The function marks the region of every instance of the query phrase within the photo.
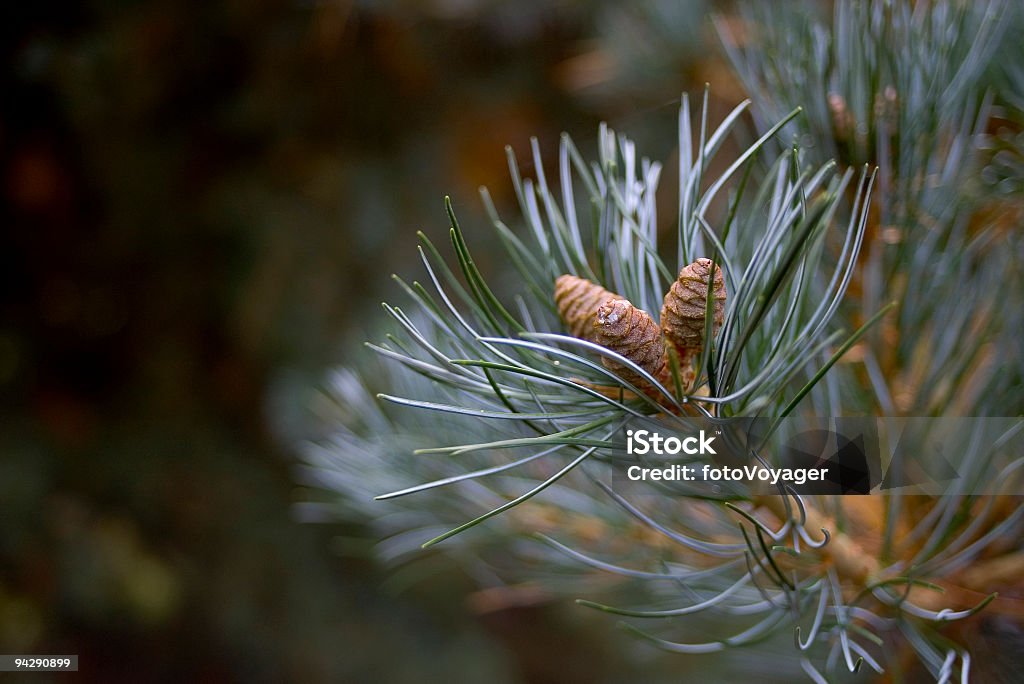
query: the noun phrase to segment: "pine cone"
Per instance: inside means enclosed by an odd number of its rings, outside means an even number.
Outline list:
[[[705,317],[709,275],[712,263],[710,259],[702,258],[682,269],[665,297],[661,315],[661,324],[665,337],[675,348],[682,364],[687,365],[704,347]],[[723,323],[726,293],[722,271],[716,264],[713,283],[713,335]]]
[[[664,342],[658,325],[647,312],[636,307],[627,300],[611,298],[601,304],[597,311],[593,327],[593,341],[627,358],[650,374],[663,384],[667,384],[668,374]],[[601,357],[604,366],[628,381],[641,387],[646,387],[650,384],[638,374],[624,365],[606,357]]]
[[[618,295],[603,288],[585,279],[570,275],[562,275],[555,282],[554,298],[560,316],[570,334],[577,338],[594,341],[594,324],[598,306],[610,299],[624,299]]]

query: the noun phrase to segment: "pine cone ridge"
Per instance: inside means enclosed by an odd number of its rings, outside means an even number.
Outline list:
[[[661,325],[666,338],[677,350],[681,363],[687,363],[704,348],[705,319],[709,275],[711,271],[712,261],[706,258],[701,258],[682,269],[666,295],[661,313]],[[716,263],[712,282],[713,316],[712,334],[716,333],[723,322],[726,293],[722,271]]]
[[[555,279],[554,298],[560,316],[572,336],[594,342],[594,324],[597,308],[610,299],[623,299],[622,297],[586,279],[566,274]]]

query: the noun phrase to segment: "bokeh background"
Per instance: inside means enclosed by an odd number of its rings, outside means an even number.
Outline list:
[[[477,186],[487,185],[501,210],[513,201],[503,145],[511,144],[527,169],[531,134],[550,155],[566,130],[589,152],[600,120],[635,137],[644,153],[671,163],[678,96],[711,81],[716,112],[742,97],[709,25],[705,3],[569,1],[522,4],[484,0],[272,0],[212,2],[8,2],[0,19],[0,279],[0,653],[76,653],[82,681],[472,681],[609,681],[666,675],[660,660],[640,661],[606,621],[585,620],[574,607],[551,602],[484,610],[457,568],[409,586],[397,582],[362,549],[360,524],[299,524],[292,508],[305,494],[294,485],[295,444],[302,436],[309,394],[330,365],[358,363],[359,343],[378,328],[380,300],[395,297],[389,274],[415,268],[414,231],[445,235],[444,195],[451,195],[469,236],[486,234]]]

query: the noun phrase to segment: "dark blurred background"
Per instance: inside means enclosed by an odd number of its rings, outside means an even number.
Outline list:
[[[456,571],[397,595],[373,560],[340,553],[335,538],[359,536],[359,523],[318,526],[294,522],[293,443],[305,409],[303,392],[332,364],[351,362],[350,351],[377,328],[380,299],[396,296],[388,274],[415,269],[414,230],[445,236],[444,195],[450,194],[470,236],[486,236],[477,187],[485,184],[514,225],[504,143],[512,144],[529,174],[529,135],[553,158],[563,129],[590,151],[601,119],[637,137],[645,154],[669,161],[679,93],[710,80],[726,102],[738,94],[706,21],[704,3],[555,2],[524,4],[479,0],[389,1],[99,2],[8,3],[0,20],[0,177],[2,222],[0,312],[0,653],[73,653],[81,655],[79,678],[86,681],[407,681],[445,677],[452,681],[583,681],[631,678],[607,640],[617,638],[608,621],[587,621],[558,606],[480,614],[464,596],[472,587]]]

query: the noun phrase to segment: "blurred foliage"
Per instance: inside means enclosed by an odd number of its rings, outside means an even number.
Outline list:
[[[361,538],[359,524],[314,528],[293,522],[288,453],[272,437],[296,435],[305,377],[336,357],[337,343],[364,339],[381,294],[373,289],[413,254],[393,247],[444,194],[474,200],[479,183],[493,187],[500,208],[513,201],[500,146],[507,141],[525,153],[529,134],[553,141],[562,129],[591,131],[600,117],[621,121],[674,99],[706,58],[692,48],[673,64],[646,57],[656,72],[611,49],[631,45],[611,38],[637,19],[617,3],[559,1],[532,8],[491,2],[116,2],[12,5],[3,11],[0,131],[1,244],[0,383],[5,418],[0,441],[0,652],[79,652],[85,681],[200,679],[232,681],[412,679],[570,681],[558,667],[570,663],[580,681],[623,673],[620,655],[593,645],[611,636],[548,604],[485,610],[464,600],[473,583],[452,569],[397,602],[373,564],[330,540]],[[677,16],[686,31],[658,31],[669,38],[701,35],[698,21]],[[465,201],[467,233],[484,221],[477,202]],[[579,70],[586,54],[604,66],[599,72]]]

